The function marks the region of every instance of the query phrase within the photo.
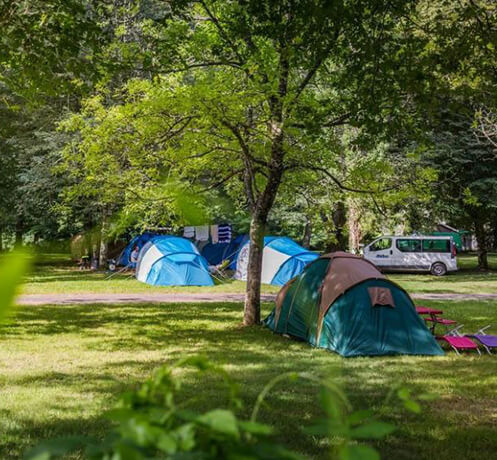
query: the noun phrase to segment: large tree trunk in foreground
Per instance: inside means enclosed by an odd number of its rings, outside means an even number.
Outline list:
[[[478,245],[477,256],[478,254],[478,268],[481,270],[488,270],[489,266],[488,265],[488,253],[487,236],[485,230],[484,224],[479,221],[475,221],[475,235]]]
[[[252,216],[250,232],[251,244],[249,250],[249,258],[243,324],[247,326],[260,323],[260,306],[261,274],[263,250],[263,242],[264,232],[268,217],[273,205],[283,176],[284,168],[284,161],[283,100],[287,94],[289,69],[288,64],[288,56],[286,48],[282,47],[280,54],[280,75],[278,89],[278,96],[271,97],[269,101],[272,116],[268,128],[268,133],[271,138],[271,158],[268,164],[267,182],[262,193],[255,200],[254,187],[256,189],[254,169],[250,166],[250,157],[244,158],[250,172],[246,185],[247,196],[251,197],[252,207]]]
[[[243,324],[247,326],[260,323],[260,304],[261,282],[261,276],[263,249],[264,243],[263,244],[265,224],[256,218],[252,218],[250,229],[250,237],[249,258],[247,272],[247,283],[245,300]]]
[[[279,126],[273,129],[276,134],[273,139],[270,171],[267,183],[253,210],[250,231],[250,240],[249,257],[244,312],[244,317],[243,324],[247,326],[260,323],[260,306],[261,274],[263,250],[263,243],[264,233],[268,217],[274,203],[283,175],[284,168],[283,165],[283,134]]]

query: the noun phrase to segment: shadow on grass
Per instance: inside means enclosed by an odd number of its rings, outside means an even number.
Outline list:
[[[87,434],[100,436],[108,425],[98,414],[111,407],[119,394],[136,385],[163,363],[200,353],[226,368],[241,386],[246,407],[242,412],[247,417],[257,396],[267,382],[285,372],[308,372],[332,378],[342,385],[355,408],[378,408],[393,385],[406,384],[417,393],[433,392],[441,394],[437,401],[428,403],[421,415],[411,415],[394,409],[382,417],[397,424],[399,431],[377,445],[385,458],[435,458],[443,459],[470,458],[492,457],[497,449],[497,437],[490,435],[496,419],[497,363],[495,356],[476,357],[468,355],[458,358],[451,354],[443,358],[400,357],[343,359],[336,355],[280,336],[260,327],[240,328],[242,305],[235,303],[217,304],[72,305],[28,307],[19,310],[15,323],[0,328],[0,343],[4,346],[11,343],[44,342],[53,337],[53,344],[69,339],[83,353],[95,354],[99,361],[78,363],[67,372],[56,371],[49,366],[43,371],[31,372],[28,367],[24,375],[1,377],[0,383],[13,391],[60,387],[74,395],[73,401],[55,400],[50,403],[50,409],[64,412],[64,418],[31,418],[30,407],[20,414],[4,409],[2,418],[7,442],[0,447],[0,458],[15,458],[28,446],[44,438],[67,434]],[[272,391],[261,413],[261,420],[277,426],[280,440],[294,449],[316,458],[326,457],[328,448],[318,439],[302,434],[301,427],[322,414],[316,399],[317,387],[299,382],[282,384]],[[198,398],[196,409],[203,411],[226,403],[223,382],[216,376],[199,376],[187,370],[183,389],[185,396]],[[472,325],[476,321],[497,322],[497,314],[489,303],[460,302],[449,307],[449,312]],[[82,415],[84,403],[77,399],[89,394],[97,401],[90,414]],[[40,357],[48,355],[54,362],[65,357],[54,348],[36,350]],[[271,309],[268,303],[264,308],[266,314]],[[441,302],[427,302],[434,306]]]

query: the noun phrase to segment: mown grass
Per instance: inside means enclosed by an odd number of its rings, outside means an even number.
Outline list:
[[[260,327],[240,328],[242,304],[216,304],[75,305],[20,307],[15,321],[0,328],[0,395],[0,431],[2,435],[0,458],[18,458],[26,448],[45,438],[71,434],[90,434],[102,436],[109,426],[101,414],[113,405],[120,393],[135,386],[159,366],[185,356],[202,353],[225,367],[241,386],[247,415],[263,386],[274,377],[288,371],[303,371],[324,376],[328,375],[341,384],[355,408],[378,408],[391,387],[400,384],[413,389],[414,393],[435,392],[440,395],[436,401],[425,404],[421,415],[409,414],[392,408],[383,418],[396,424],[398,431],[377,445],[385,459],[467,459],[494,458],[497,447],[497,356],[455,355],[451,353],[439,358],[405,357],[343,359],[332,353],[284,338]],[[301,427],[321,415],[315,387],[295,382],[282,385],[271,392],[267,405],[262,410],[261,419],[276,426],[279,431],[279,439],[291,447],[313,458],[325,458],[327,446],[318,439],[302,434]],[[466,324],[466,330],[474,330],[486,324],[493,324],[492,330],[497,333],[497,311],[492,302],[422,302],[445,309],[447,317],[452,317]],[[223,405],[225,401],[222,385],[217,377],[201,377],[187,371],[185,378],[184,393],[198,397],[199,410]],[[272,305],[264,304],[264,314],[268,313]]]
[[[32,274],[27,278],[27,282],[23,288],[23,294],[30,294],[85,293],[165,293],[174,292],[178,293],[197,292],[241,293],[245,291],[245,282],[229,279],[222,282],[216,281],[216,285],[212,287],[170,287],[150,286],[137,281],[131,272],[124,274],[116,275],[109,279],[109,273],[101,272],[80,271],[67,255],[60,254],[43,254],[40,258]],[[458,263],[462,270],[444,277],[437,277],[426,274],[389,274],[388,276],[402,286],[411,293],[460,293],[464,294],[479,293],[497,293],[497,270],[491,270],[487,272],[481,272],[476,269],[476,255],[464,255],[459,257]],[[275,286],[263,285],[262,292],[267,293],[275,293],[280,289]],[[491,267],[497,268],[497,255],[490,255]]]
[[[475,254],[464,254],[457,257],[459,270],[444,277],[438,277],[427,274],[414,273],[410,274],[389,274],[388,276],[402,286],[409,292],[413,293],[417,292],[422,293],[458,293],[462,294],[497,293],[497,255],[493,254],[489,255],[490,270],[486,271],[479,271],[477,268],[477,258]]]

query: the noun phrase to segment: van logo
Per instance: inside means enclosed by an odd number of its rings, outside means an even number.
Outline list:
[[[387,255],[383,255],[379,254],[375,256],[377,257],[375,258],[388,258],[388,257]]]

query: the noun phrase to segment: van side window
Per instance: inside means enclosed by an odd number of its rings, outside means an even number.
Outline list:
[[[392,241],[390,238],[381,238],[372,244],[369,248],[370,251],[377,251],[389,249],[391,247]]]
[[[451,249],[450,240],[448,239],[426,239],[422,241],[423,248],[423,252],[446,253],[450,253]]]
[[[396,244],[398,250],[402,252],[421,252],[421,246],[422,248],[421,240],[415,239],[397,239]]]

